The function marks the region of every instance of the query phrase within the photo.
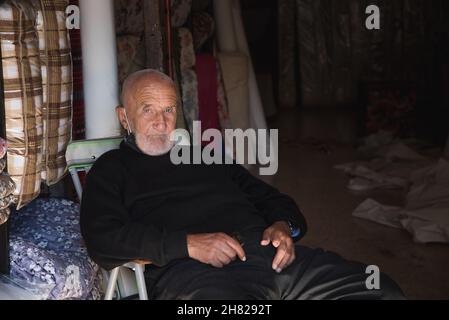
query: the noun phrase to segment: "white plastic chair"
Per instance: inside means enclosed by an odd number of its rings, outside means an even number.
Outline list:
[[[78,172],[83,171],[87,173],[97,159],[106,152],[118,148],[123,138],[119,137],[116,138],[95,139],[89,140],[73,141],[68,145],[66,153],[66,159],[69,171],[71,175],[78,197],[81,202],[82,194],[82,187]],[[112,300],[117,288],[120,293],[120,289],[117,284],[119,279],[120,272],[126,274],[126,269],[130,269],[134,270],[138,293],[140,300],[148,300],[144,275],[145,265],[152,264],[148,261],[134,261],[115,268],[110,273],[108,279],[106,270],[105,280],[107,281],[107,287],[105,293],[105,300]],[[127,288],[132,287],[132,284],[123,283],[127,281],[127,277],[123,275],[122,285]],[[122,291],[130,291],[128,288]],[[122,296],[119,292],[118,296]]]

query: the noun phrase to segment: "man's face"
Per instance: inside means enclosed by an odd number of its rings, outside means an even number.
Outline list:
[[[174,87],[168,83],[151,81],[151,82],[137,83],[134,87],[126,102],[126,111],[131,127],[131,131],[135,134],[137,146],[146,154],[154,156],[165,154],[173,148],[173,143],[170,139],[170,135],[176,126],[176,115],[177,95]],[[126,120],[124,117],[124,109],[120,107],[119,113],[119,117],[122,124],[127,127]]]

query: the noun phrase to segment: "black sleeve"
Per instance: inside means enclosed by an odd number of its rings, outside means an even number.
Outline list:
[[[123,178],[119,167],[113,159],[104,159],[100,158],[91,170],[87,176],[82,198],[80,223],[82,235],[89,253],[93,260],[104,268],[109,270],[115,267],[134,260],[149,260],[157,266],[162,266],[174,259],[188,257],[186,233],[168,233],[159,230],[154,227],[137,223],[130,221],[127,211],[123,203],[122,194],[120,186],[123,186]]]
[[[275,188],[254,176],[242,166],[237,164],[231,164],[233,165],[228,165],[232,179],[244,192],[248,194],[250,200],[256,207],[261,215],[269,225],[270,225],[277,221],[290,221],[300,228],[300,236],[296,239],[298,240],[306,234],[307,226],[305,219],[294,200],[289,196],[280,192]]]

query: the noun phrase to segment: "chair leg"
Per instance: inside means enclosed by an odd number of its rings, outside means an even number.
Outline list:
[[[136,263],[135,266],[135,271],[136,279],[139,295],[140,300],[148,300],[148,296],[146,286],[144,275],[144,271],[145,267],[142,265]]]
[[[117,281],[118,274],[120,267],[116,267],[111,271],[108,282],[107,289],[105,295],[105,300],[112,300],[114,294]]]

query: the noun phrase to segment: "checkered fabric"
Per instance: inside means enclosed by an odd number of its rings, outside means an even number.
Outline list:
[[[42,110],[43,130],[43,169],[41,175],[42,179],[49,185],[59,182],[66,172],[65,150],[71,139],[72,121],[73,87],[71,52],[69,34],[66,28],[66,18],[65,11],[69,3],[65,0],[32,0],[37,12],[36,27],[39,39],[39,47],[41,66],[43,93],[43,106]]]
[[[38,38],[35,29],[35,14],[31,4],[25,0],[5,0],[0,5],[0,38],[4,84],[6,132],[8,147],[7,159],[8,163],[8,173],[16,185],[14,193],[15,201],[19,209],[31,201],[39,195],[41,179],[42,161],[42,83]]]

